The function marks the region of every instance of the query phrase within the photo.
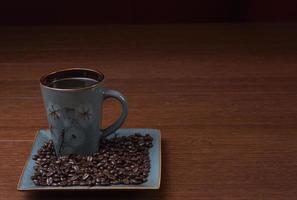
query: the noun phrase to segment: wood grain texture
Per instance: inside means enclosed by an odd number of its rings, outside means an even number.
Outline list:
[[[0,199],[99,199],[195,199],[296,199],[297,193],[297,73],[297,26],[289,24],[195,24],[191,25],[104,26],[92,27],[14,27],[0,28],[0,153]],[[67,67],[90,67],[104,72],[106,76],[106,87],[117,89],[127,96],[129,104],[129,115],[124,127],[146,127],[162,129],[162,182],[160,191],[113,192],[17,192],[16,185],[20,174],[31,147],[35,133],[40,128],[46,128],[47,125],[38,83],[39,77],[44,73]],[[110,124],[120,112],[120,106],[115,101],[109,100],[104,105],[104,126]]]

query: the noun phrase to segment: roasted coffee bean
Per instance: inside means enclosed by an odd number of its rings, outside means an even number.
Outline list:
[[[87,161],[90,162],[94,159],[93,158],[92,156],[87,156]]]
[[[40,157],[38,155],[34,155],[32,158],[34,160],[36,160]]]
[[[142,181],[135,179],[131,179],[130,183],[135,184],[141,184],[142,182]]]
[[[66,181],[62,181],[58,184],[61,186],[63,186],[67,185],[67,182]]]
[[[108,181],[102,181],[100,184],[100,185],[105,186],[111,185],[110,184],[110,182]]]
[[[103,140],[100,146],[98,153],[86,156],[78,155],[56,156],[53,144],[51,140],[43,145],[38,151],[38,154],[33,156],[32,159],[35,160],[34,174],[31,178],[35,185],[46,186],[73,186],[77,185],[86,186],[120,184],[140,184],[146,182],[149,174],[150,168],[149,150],[152,146],[152,137],[148,135],[143,136],[139,134],[135,134],[127,137],[116,137]]]
[[[104,157],[102,155],[98,155],[98,158],[97,156],[98,160],[102,160]]]
[[[79,181],[72,181],[72,185],[79,185]]]
[[[50,177],[46,179],[46,181],[47,185],[51,185],[53,182],[53,181],[52,177]]]
[[[73,165],[73,168],[75,171],[76,172],[80,171],[79,170],[79,168],[76,164],[74,167]]]
[[[78,179],[79,177],[75,175],[73,176],[68,180],[73,181],[74,181]]]
[[[45,175],[48,177],[52,176],[54,173],[54,171],[50,171]]]
[[[86,182],[79,182],[80,187],[81,186],[83,186],[87,185]]]
[[[72,165],[74,164],[74,162],[71,158],[68,163]]]
[[[86,180],[89,176],[89,174],[84,174],[82,178],[82,180]]]
[[[129,179],[123,179],[123,183],[125,184],[129,184],[130,183]]]

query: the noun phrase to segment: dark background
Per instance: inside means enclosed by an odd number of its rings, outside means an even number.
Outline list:
[[[119,0],[75,1],[10,1],[6,0],[1,2],[0,11],[0,25],[77,25],[100,24],[132,24],[155,23],[183,23],[206,22],[286,22],[297,21],[297,1],[283,0],[279,1],[267,0],[177,0]]]

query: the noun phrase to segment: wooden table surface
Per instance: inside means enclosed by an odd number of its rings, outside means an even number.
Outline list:
[[[189,199],[297,199],[297,26],[292,24],[194,24],[192,25],[148,25],[144,26],[108,25],[96,27],[0,27],[0,199],[31,199],[111,199],[165,199],[170,200]],[[162,130],[162,174],[161,189],[157,191],[65,192],[20,192],[15,189],[23,167],[31,149],[35,133],[38,129],[47,127],[46,119],[39,87],[39,77],[45,73],[68,67],[88,67],[102,71],[106,76],[106,87],[117,89],[127,96],[129,104],[129,115],[124,127],[143,127],[156,128]],[[108,125],[116,118],[120,111],[118,103],[109,99],[104,106],[104,126]]]

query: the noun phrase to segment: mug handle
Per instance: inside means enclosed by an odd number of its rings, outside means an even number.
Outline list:
[[[113,90],[108,89],[104,89],[103,92],[103,101],[109,98],[114,98],[117,100],[121,103],[122,111],[121,115],[120,116],[113,124],[102,130],[102,137],[104,138],[106,137],[117,130],[118,129],[119,129],[124,122],[128,114],[128,107],[127,102],[125,98],[120,92]]]

